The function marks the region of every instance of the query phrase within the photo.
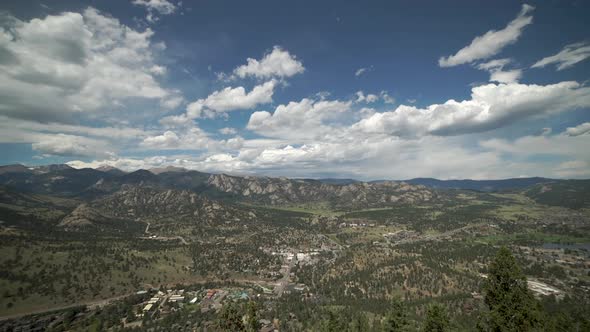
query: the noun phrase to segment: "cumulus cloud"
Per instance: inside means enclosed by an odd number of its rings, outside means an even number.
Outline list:
[[[374,94],[369,94],[365,95],[363,91],[357,91],[356,94],[357,97],[356,102],[359,103],[364,102],[369,103],[373,103],[377,101],[378,101],[379,98],[380,97]]]
[[[525,118],[542,116],[590,106],[590,88],[581,86],[578,82],[561,82],[553,85],[491,84],[476,87],[472,89],[471,99],[458,102],[452,99],[442,104],[433,104],[424,109],[420,109],[412,106],[401,105],[395,111],[378,113],[355,124],[353,128],[370,133],[385,133],[398,136],[445,135],[456,135],[491,130]]]
[[[105,141],[93,139],[81,136],[61,134],[57,134],[55,135],[44,135],[39,141],[32,144],[32,149],[45,155],[62,156],[95,157],[110,157],[115,156],[113,152],[109,151],[110,147]]]
[[[565,46],[563,50],[556,54],[542,59],[533,64],[531,68],[537,68],[544,67],[551,64],[555,64],[558,71],[569,68],[578,63],[590,57],[590,43],[586,42],[579,42],[581,43],[576,43]]]
[[[528,15],[534,10],[534,7],[524,3],[521,10],[516,18],[512,21],[502,30],[491,30],[482,35],[474,38],[471,44],[461,49],[454,55],[439,58],[439,66],[444,67],[450,67],[462,64],[471,63],[477,60],[486,59],[491,57],[497,54],[505,47],[516,42],[522,33],[524,28],[528,25],[532,23],[532,16]]]
[[[212,118],[221,113],[238,110],[250,109],[258,105],[272,102],[272,98],[274,89],[278,82],[277,80],[273,79],[255,87],[250,92],[246,92],[245,88],[240,86],[235,88],[227,87],[221,90],[213,92],[206,98],[198,100],[189,104],[186,109],[188,118],[194,119],[203,117]]]
[[[153,136],[145,138],[141,144],[143,146],[153,148],[174,148],[179,145],[180,139],[174,132],[170,131],[166,131],[161,135]]]
[[[328,132],[328,127],[324,122],[329,119],[333,120],[343,113],[350,111],[351,102],[333,101],[324,100],[316,101],[305,98],[298,102],[291,102],[286,105],[279,105],[272,114],[266,111],[259,111],[252,113],[246,128],[268,137],[299,137],[304,136],[311,139],[316,135],[324,132]]]
[[[172,110],[177,108],[184,103],[184,99],[185,98],[180,95],[170,95],[160,101],[160,106],[165,109],[168,110]]]
[[[36,141],[37,134],[41,133],[45,134],[60,133],[91,136],[106,139],[126,140],[141,139],[151,133],[140,128],[126,127],[121,126],[117,127],[105,126],[107,127],[96,127],[58,123],[53,122],[47,123],[9,118],[4,116],[0,116],[0,143],[27,143]]]
[[[506,178],[522,176],[576,177],[581,178],[590,176],[590,169],[584,166],[590,162],[586,149],[587,138],[561,135],[549,136],[527,136],[513,140],[492,139],[482,141],[474,138],[427,136],[414,140],[407,140],[385,136],[355,140],[356,144],[345,142],[319,142],[300,145],[285,144],[275,145],[271,142],[261,142],[253,145],[247,141],[239,152],[216,152],[204,156],[176,155],[149,157],[143,159],[117,158],[89,162],[75,161],[68,164],[74,167],[96,167],[105,164],[128,170],[172,165],[204,171],[223,172],[246,174],[263,172],[268,175],[311,176],[321,177],[329,174],[364,179],[406,179],[421,176],[427,176],[445,179],[454,178],[471,178],[475,179]],[[551,154],[558,158],[530,161],[534,156]]]
[[[568,127],[566,130],[566,134],[570,136],[575,136],[586,135],[590,134],[590,122],[586,122],[574,127]]]
[[[173,13],[177,10],[177,5],[169,1],[165,0],[133,0],[132,3],[138,6],[142,6],[146,8],[148,12],[146,19],[151,23],[155,22],[159,20],[158,14],[161,15],[169,15]]]
[[[226,127],[219,129],[219,132],[224,135],[235,135],[237,132],[238,131],[234,128]]]
[[[67,12],[57,15],[49,15],[44,18],[21,21],[13,17],[3,20],[0,30],[0,51],[4,56],[0,57],[0,113],[8,116],[41,120],[71,120],[71,114],[77,112],[93,112],[109,106],[116,106],[131,98],[159,100],[168,97],[170,92],[160,86],[151,70],[156,66],[151,39],[153,32],[149,29],[137,31],[122,24],[116,19],[104,15],[93,8],[88,8],[82,13]],[[35,97],[31,99],[31,92]]]
[[[505,83],[513,83],[518,82],[522,75],[522,70],[518,69],[504,70],[504,67],[512,63],[512,59],[506,58],[502,59],[498,59],[492,60],[488,62],[478,64],[476,68],[490,72],[490,81],[494,82]]]
[[[276,45],[271,52],[264,55],[264,57],[260,60],[249,58],[248,57],[246,65],[242,65],[234,69],[233,76],[241,78],[250,77],[255,77],[259,79],[267,79],[273,77],[277,78],[290,77],[304,72],[305,69],[301,61],[287,51]]]
[[[140,143],[140,147],[150,150],[203,150],[211,153],[216,151],[233,150],[239,150],[244,144],[244,138],[237,136],[223,140],[217,140],[210,137],[209,133],[196,126],[192,126],[179,129],[176,131],[168,130],[161,134],[147,137]],[[230,130],[224,132],[233,132]]]
[[[159,123],[163,126],[168,128],[181,127],[192,126],[194,123],[193,119],[189,118],[186,114],[182,114],[180,115],[175,115],[167,116],[159,120]]]

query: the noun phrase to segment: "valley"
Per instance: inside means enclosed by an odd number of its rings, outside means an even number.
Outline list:
[[[430,303],[443,304],[457,330],[475,330],[478,316],[485,306],[482,294],[490,263],[500,247],[509,247],[529,281],[529,288],[547,309],[584,324],[590,303],[590,201],[588,180],[545,180],[539,183],[517,181],[514,187],[489,190],[432,187],[395,181],[337,183],[316,180],[219,175],[177,169],[126,173],[118,170],[74,169],[64,164],[37,168],[0,167],[0,290],[0,330],[38,324],[57,330],[126,330],[139,329],[167,330],[175,323],[180,330],[212,328],[234,306],[256,305],[262,328],[292,331],[319,330],[333,312],[353,320],[347,311],[362,313],[368,330],[378,330],[392,299],[401,299],[408,308],[411,325],[417,329]],[[157,305],[146,308],[152,298]]]

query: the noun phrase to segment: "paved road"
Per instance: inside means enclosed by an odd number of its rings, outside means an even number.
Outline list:
[[[277,295],[277,296],[281,297],[286,287],[289,283],[289,278],[290,272],[293,267],[295,263],[295,259],[294,258],[289,261],[285,255],[283,266],[281,269],[281,272],[284,276],[280,279],[275,287],[274,291]]]

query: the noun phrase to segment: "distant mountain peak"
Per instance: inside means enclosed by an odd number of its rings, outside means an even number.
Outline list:
[[[165,167],[153,168],[149,169],[149,173],[150,172],[157,175],[162,173],[171,172],[187,172],[188,170],[184,168],[180,167],[172,166],[167,166]]]
[[[21,164],[14,164],[10,165],[0,166],[0,174],[13,173],[27,173],[32,171],[31,169]]]
[[[97,170],[115,175],[120,175],[127,174],[126,172],[119,169],[115,167],[108,165],[102,165],[95,169]]]

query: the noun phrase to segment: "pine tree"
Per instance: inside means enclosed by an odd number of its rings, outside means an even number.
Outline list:
[[[421,331],[428,332],[439,332],[450,331],[450,321],[445,307],[439,304],[433,304],[428,308],[425,321]]]
[[[369,324],[368,320],[366,316],[363,312],[357,312],[352,319],[351,330],[353,332],[363,332],[368,330],[369,328]]]
[[[260,328],[260,324],[258,318],[258,310],[257,303],[253,301],[249,301],[247,305],[247,311],[246,316],[247,314],[246,323],[246,331],[251,332],[257,332]]]
[[[343,331],[344,327],[342,323],[340,315],[330,310],[329,312],[328,310],[328,319],[323,322],[321,330],[323,332],[338,332]]]
[[[390,310],[387,314],[384,320],[383,327],[383,332],[391,332],[404,331],[407,327],[408,323],[407,312],[405,306],[401,300],[396,298],[392,302]]]
[[[532,331],[541,325],[541,310],[539,302],[535,299],[528,287],[526,278],[509,249],[502,247],[498,252],[493,262],[490,264],[488,278],[484,289],[485,293],[485,302],[489,310],[480,329],[491,331]]]
[[[221,312],[219,316],[219,322],[218,324],[220,329],[224,331],[244,331],[244,326],[239,308],[235,303],[229,302],[223,307]]]

